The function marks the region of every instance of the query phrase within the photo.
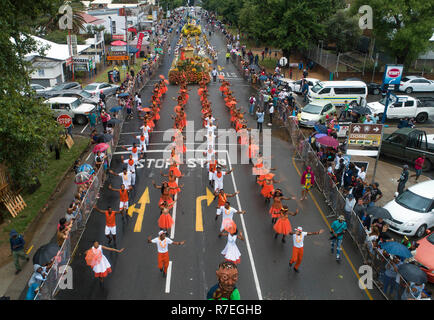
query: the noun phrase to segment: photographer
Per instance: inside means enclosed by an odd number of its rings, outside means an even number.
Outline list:
[[[344,215],[340,215],[337,220],[336,220],[332,223],[331,228],[331,232],[332,236],[328,239],[331,240],[331,252],[333,255],[335,245],[336,243],[336,260],[339,262],[341,259],[340,255],[341,247],[343,236],[347,229],[347,225],[345,221]]]

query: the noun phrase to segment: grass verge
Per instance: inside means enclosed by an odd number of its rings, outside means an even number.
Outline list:
[[[16,218],[6,217],[2,230],[3,235],[1,237],[3,241],[9,239],[9,233],[11,229],[15,229],[20,233],[24,232],[29,225],[30,225],[40,210],[45,206],[56,187],[63,177],[66,171],[72,166],[75,161],[89,145],[89,139],[81,136],[74,136],[74,146],[69,150],[65,145],[61,151],[60,160],[55,160],[54,152],[50,154],[47,170],[42,173],[39,177],[41,185],[32,195],[23,194],[23,197],[27,205],[27,206]]]

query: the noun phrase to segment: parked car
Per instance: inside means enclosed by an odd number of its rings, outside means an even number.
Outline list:
[[[86,124],[88,120],[87,115],[92,112],[96,111],[96,106],[92,104],[85,103],[81,103],[80,98],[68,97],[53,97],[43,102],[49,105],[53,112],[53,116],[57,118],[61,114],[68,114],[77,124],[82,125]]]
[[[326,116],[335,113],[336,109],[333,104],[326,100],[316,100],[309,103],[302,108],[301,113],[301,117],[299,122],[300,126],[313,127],[316,122],[325,123]]]
[[[389,102],[386,117],[389,119],[416,118],[415,119],[418,123],[422,123],[426,122],[429,118],[434,116],[434,108],[431,107],[417,99],[410,96],[398,95],[395,100],[389,100]],[[385,97],[379,101],[368,103],[367,106],[373,114],[376,113],[379,117],[381,119],[384,112],[386,101],[386,97]]]
[[[38,94],[42,93],[50,89],[48,88],[38,84],[30,84],[31,89],[35,91]]]
[[[383,207],[388,210],[392,217],[392,219],[384,219],[390,225],[390,229],[398,234],[410,236],[415,236],[419,238],[423,237],[428,229],[434,227],[434,180],[429,180],[412,186]]]
[[[434,91],[434,82],[433,80],[429,80],[423,77],[417,76],[407,76],[402,78],[398,88],[399,91],[402,91],[408,94],[412,93],[413,91],[416,92],[427,92]]]
[[[57,92],[59,93],[53,96],[60,97],[72,97],[79,98],[82,104],[83,103],[88,103],[96,105],[98,104],[99,100],[97,96],[93,96],[88,92],[84,90],[67,90],[63,91]]]
[[[92,83],[87,85],[83,90],[87,91],[89,93],[94,96],[99,96],[100,91],[102,90],[105,95],[108,96],[115,94],[119,86],[117,85],[106,83],[102,82],[104,83]]]
[[[301,94],[301,90],[302,90],[301,84],[302,80],[294,80],[287,78],[281,78],[280,81],[284,83],[285,83],[287,89],[291,92],[291,91],[296,93]],[[318,82],[321,80],[314,78],[306,78],[307,83],[308,81],[309,90]]]
[[[427,278],[429,282],[434,283],[434,232],[427,231],[429,234],[425,237],[417,241],[418,247],[416,251],[416,255],[414,257],[421,269],[423,271],[427,274]]]
[[[397,158],[409,163],[413,164],[416,159],[425,154],[426,157],[423,168],[424,172],[433,169],[434,159],[434,145],[431,143],[432,139],[432,135],[427,136],[425,131],[412,128],[401,128],[390,134],[384,134],[381,149],[381,155]]]
[[[47,90],[41,93],[42,96],[48,99],[50,97],[56,96],[60,91],[76,89],[81,89],[81,84],[77,82],[66,82],[57,85],[53,87],[47,88]]]

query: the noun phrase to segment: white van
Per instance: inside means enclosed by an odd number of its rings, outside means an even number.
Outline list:
[[[327,100],[336,106],[343,106],[346,101],[353,106],[357,105],[366,100],[368,93],[367,85],[361,81],[320,81],[313,86],[309,92],[308,98],[310,102],[319,99],[323,100]]]

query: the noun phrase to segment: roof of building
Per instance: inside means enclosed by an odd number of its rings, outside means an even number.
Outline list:
[[[86,13],[83,12],[79,14],[83,17],[83,18],[86,24],[92,24],[96,25],[103,24],[104,22],[104,20],[98,18]]]
[[[44,57],[56,60],[64,61],[70,57],[69,53],[69,49],[67,44],[60,44],[52,42],[36,36],[30,36],[37,41],[39,47],[47,47]],[[90,47],[90,45],[77,45],[77,53],[79,53],[86,49]],[[28,57],[32,57],[41,56],[38,52],[33,52],[25,56]]]

